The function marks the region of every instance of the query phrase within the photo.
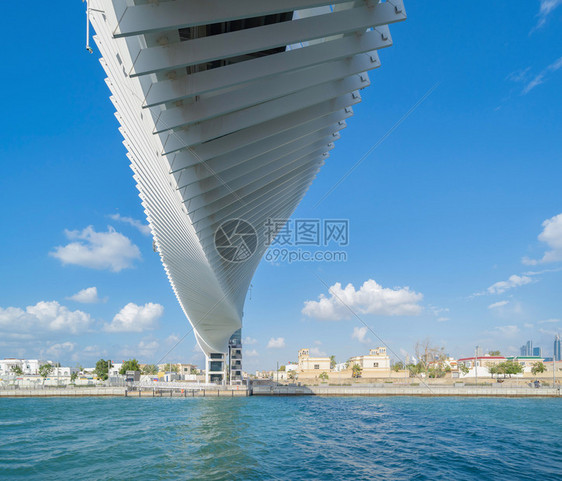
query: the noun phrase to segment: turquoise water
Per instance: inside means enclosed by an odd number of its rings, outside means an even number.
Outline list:
[[[562,399],[399,398],[325,398],[311,397],[251,398],[156,398],[0,399],[0,479],[75,480],[182,479],[223,480],[340,480],[344,479],[425,480],[562,480]]]

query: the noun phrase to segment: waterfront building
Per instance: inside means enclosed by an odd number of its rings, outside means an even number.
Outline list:
[[[489,367],[500,364],[508,359],[504,356],[491,356],[487,355],[483,356],[462,358],[458,359],[457,364],[462,365],[469,369],[468,373],[464,374],[460,371],[454,373],[454,377],[485,377],[490,376]]]
[[[177,370],[177,373],[182,375],[191,374],[193,369],[194,370],[198,371],[198,367],[194,364],[186,363],[162,363],[157,366],[160,371],[164,372]],[[144,363],[141,368],[145,366]]]
[[[241,329],[237,329],[231,337],[229,341],[229,380],[231,385],[242,384],[243,380],[242,369],[242,348]]]
[[[357,363],[362,369],[362,377],[373,377],[378,374],[388,374],[391,369],[390,357],[387,354],[386,347],[378,347],[370,350],[368,355],[363,355],[350,358],[349,363],[350,370]]]
[[[367,72],[381,66],[377,51],[392,44],[388,24],[406,19],[402,0],[368,3],[331,0],[273,0],[224,2],[88,0],[87,15],[94,28],[117,117],[157,251],[176,296],[195,333],[196,339],[206,357],[206,374],[208,381],[224,383],[228,374],[227,359],[230,337],[241,328],[245,299],[251,279],[264,253],[286,223],[278,222],[268,230],[265,226],[273,219],[288,219],[308,190],[361,97],[360,91],[370,84]],[[231,379],[237,379],[236,368],[231,370]]]
[[[117,364],[112,364],[111,368],[108,371],[108,376],[111,377],[116,377],[120,376],[120,371],[123,364],[124,363],[115,363]]]
[[[191,375],[195,370],[195,374],[198,370],[198,369],[196,365],[188,363],[177,363],[178,368],[178,372],[183,375]]]
[[[333,371],[337,372],[341,372],[344,371],[348,369],[348,363],[346,362],[342,362],[344,363],[336,363],[336,364],[333,369]]]
[[[47,361],[35,359],[24,359],[10,358],[6,358],[0,361],[0,375],[4,376],[13,375],[13,368],[21,368],[23,375],[38,375],[40,366],[48,363],[52,364],[52,361]]]
[[[523,368],[523,374],[530,373],[534,365],[539,362],[543,362],[543,358],[539,356],[507,356],[507,360],[518,362]]]
[[[299,350],[298,357],[298,369],[300,373],[314,372],[320,374],[323,372],[327,372],[331,370],[331,361],[330,357],[310,357],[309,351],[308,347],[303,349]]]
[[[294,371],[298,370],[298,364],[296,363],[290,362],[285,365],[285,369],[287,372]]]

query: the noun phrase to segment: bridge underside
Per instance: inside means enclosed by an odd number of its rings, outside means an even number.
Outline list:
[[[381,66],[377,51],[392,44],[388,24],[406,19],[402,0],[384,2],[321,0],[174,0],[167,1],[89,0],[89,16],[93,25],[121,131],[156,246],[172,286],[205,354],[227,352],[230,336],[241,327],[245,297],[251,279],[267,245],[263,227],[268,219],[287,219],[298,205],[334,146],[360,98],[359,91],[370,84],[367,72]],[[223,258],[214,246],[215,233],[224,221],[239,218],[254,226],[258,240],[254,254],[241,263]]]

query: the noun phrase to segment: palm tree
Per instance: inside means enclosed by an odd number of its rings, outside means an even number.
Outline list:
[[[354,365],[352,368],[352,377],[355,378],[359,378],[361,377],[362,369],[360,365],[358,364],[354,364]]]

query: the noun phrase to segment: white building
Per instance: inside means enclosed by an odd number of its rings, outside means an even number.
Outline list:
[[[4,376],[13,375],[13,368],[21,368],[23,375],[35,375],[39,374],[39,367],[44,364],[48,363],[52,364],[52,361],[46,361],[34,359],[25,359],[7,358],[0,361],[0,375]]]

